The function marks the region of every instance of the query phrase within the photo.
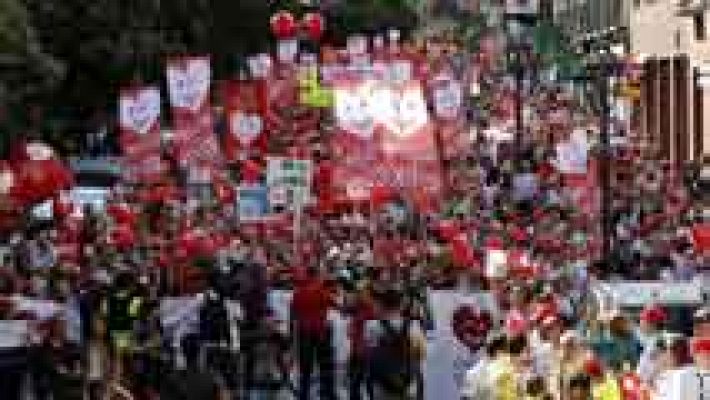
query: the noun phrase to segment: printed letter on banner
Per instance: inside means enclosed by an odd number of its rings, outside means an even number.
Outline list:
[[[130,181],[152,181],[159,179],[164,170],[164,166],[160,158],[161,144],[159,116],[161,103],[160,92],[157,87],[148,86],[127,88],[120,91],[119,100],[119,114],[120,142],[124,157],[125,178]]]
[[[168,60],[167,73],[168,88],[174,123],[174,140],[176,155],[182,164],[191,168],[197,165],[213,165],[220,160],[219,148],[213,130],[213,123],[209,96],[211,81],[211,72],[210,61],[208,57],[183,57]]]

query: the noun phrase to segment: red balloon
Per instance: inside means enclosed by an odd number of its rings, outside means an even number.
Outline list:
[[[278,12],[271,17],[270,24],[272,32],[277,39],[285,39],[290,38],[296,35],[297,28],[295,19],[293,15],[287,11],[283,10]]]
[[[322,37],[325,27],[325,21],[322,15],[318,13],[311,12],[304,15],[302,23],[303,28],[307,34],[308,38],[314,41],[319,41]]]

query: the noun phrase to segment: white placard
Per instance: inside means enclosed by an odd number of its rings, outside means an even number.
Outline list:
[[[424,364],[425,399],[461,399],[462,379],[466,371],[472,367],[476,360],[476,355],[469,352],[457,339],[454,335],[452,324],[452,318],[455,311],[464,304],[490,312],[494,322],[498,319],[499,312],[494,298],[489,292],[479,292],[465,293],[454,291],[429,291],[428,296],[434,320],[434,331],[428,332],[427,355]]]
[[[462,88],[458,81],[448,80],[434,88],[433,92],[434,108],[437,117],[447,119],[452,119],[457,117],[461,112],[463,103]]]
[[[102,211],[105,209],[107,200],[109,196],[109,189],[98,187],[76,187],[69,191],[69,198],[71,203],[74,204],[79,211],[87,206],[91,207],[93,211]]]
[[[199,110],[206,102],[209,92],[211,81],[211,69],[209,57],[195,57],[183,59],[168,63],[167,72],[168,89],[171,105],[174,107],[187,109],[194,112]]]
[[[122,92],[119,99],[119,125],[124,129],[137,134],[142,135],[148,133],[158,120],[160,113],[161,100],[159,87],[145,87],[129,91]]]
[[[298,39],[286,39],[278,41],[277,46],[277,55],[279,62],[284,63],[294,63],[296,59],[298,52]]]
[[[605,291],[610,294],[615,301],[620,306],[642,306],[656,302],[662,304],[701,304],[703,297],[703,292],[701,287],[694,283],[628,282],[604,285]]]
[[[503,250],[486,250],[486,264],[485,271],[486,277],[491,278],[497,278],[499,279],[507,277],[508,273],[508,269],[507,265],[508,261],[508,255],[507,251]]]
[[[354,134],[363,139],[369,139],[373,136],[375,124],[375,119],[370,108],[372,103],[371,99],[373,91],[371,83],[363,83],[365,84],[350,86],[339,86],[334,89],[334,111],[336,119],[340,128],[349,133]]]
[[[348,53],[351,56],[364,54],[367,53],[367,37],[360,35],[355,35],[357,36],[352,36],[347,39],[347,43],[346,45]]]
[[[588,158],[588,149],[586,144],[582,144],[576,141],[570,141],[566,142],[558,143],[556,149],[557,155],[556,165],[559,172],[570,174],[583,174],[587,172]]]
[[[20,320],[0,320],[0,349],[14,349],[24,347],[29,344],[29,335],[30,333],[28,321]]]
[[[303,160],[280,157],[267,157],[267,185],[269,188],[276,187],[282,187],[287,189],[289,204],[295,205],[298,204],[302,205],[309,202],[312,185],[313,169],[313,165],[312,160]]]

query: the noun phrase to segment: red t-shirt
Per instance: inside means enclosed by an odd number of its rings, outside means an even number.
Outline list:
[[[298,331],[302,334],[323,337],[327,334],[327,314],[332,305],[332,298],[329,290],[321,280],[315,279],[309,279],[296,288],[293,294],[291,307],[292,311],[292,317],[296,324]]]
[[[375,320],[376,314],[374,305],[370,300],[364,299],[359,299],[356,305],[349,333],[351,341],[352,351],[353,355],[359,356],[363,355],[366,349],[365,340],[365,326],[368,320]]]
[[[696,251],[700,253],[710,250],[710,224],[697,224],[693,227],[692,232],[693,240]]]

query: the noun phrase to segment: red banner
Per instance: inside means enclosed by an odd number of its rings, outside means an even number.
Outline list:
[[[131,182],[151,182],[157,180],[166,171],[160,155],[161,149],[160,115],[161,101],[159,88],[151,86],[128,88],[121,90],[119,97],[119,116],[120,142],[124,157],[124,178]]]
[[[206,169],[213,170],[215,165],[221,158],[220,150],[213,129],[213,121],[210,103],[211,70],[209,57],[181,57],[169,60],[167,66],[167,80],[174,125],[174,134],[173,138],[176,156],[181,163],[191,169],[198,169],[202,171]]]
[[[440,162],[434,136],[434,126],[429,116],[421,84],[411,81],[400,84],[371,80],[339,82],[334,87],[336,118],[339,130],[332,140],[331,145],[336,162],[333,171],[333,181],[335,185],[336,197],[361,198],[375,186],[387,187],[400,192],[404,198],[416,199],[417,204],[432,203],[425,199],[428,195],[436,196],[441,188],[441,175]]]
[[[267,132],[265,118],[267,111],[267,102],[266,83],[262,80],[254,80],[250,81],[226,81],[223,88],[225,109],[227,121],[227,134],[224,140],[225,154],[228,160],[235,161],[246,158],[253,153],[262,154],[267,150]]]

